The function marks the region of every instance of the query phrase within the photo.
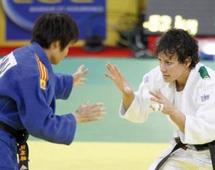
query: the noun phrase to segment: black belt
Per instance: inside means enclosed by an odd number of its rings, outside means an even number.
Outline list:
[[[17,144],[17,153],[19,157],[19,169],[22,170],[28,170],[29,168],[28,163],[29,159],[29,151],[27,143],[27,140],[29,135],[27,131],[25,130],[16,130],[12,127],[8,125],[3,122],[0,121],[0,128],[4,130],[9,133],[16,138]]]
[[[178,138],[175,138],[176,144],[175,146],[170,153],[163,158],[158,164],[155,169],[155,170],[159,170],[171,155],[171,154],[177,150],[177,149],[182,148],[185,150],[188,148],[190,147],[188,146],[192,146],[198,151],[200,151],[209,149],[211,157],[212,162],[213,170],[215,170],[215,141],[213,141],[209,143],[198,145],[193,145],[183,144],[180,139],[180,138],[176,137]]]

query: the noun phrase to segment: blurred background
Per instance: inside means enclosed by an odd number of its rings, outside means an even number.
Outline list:
[[[68,57],[63,62],[56,66],[53,66],[56,72],[67,73],[72,73],[79,65],[83,64],[90,69],[86,85],[74,89],[68,101],[57,101],[57,114],[65,114],[73,111],[81,104],[88,101],[93,102],[103,102],[107,110],[107,114],[103,120],[87,124],[79,124],[74,143],[69,146],[64,146],[51,144],[39,139],[30,138],[30,167],[34,170],[40,170],[57,169],[68,170],[72,169],[79,170],[126,170],[133,169],[140,170],[147,169],[152,162],[167,145],[173,134],[174,126],[170,124],[166,117],[160,113],[152,113],[148,121],[143,124],[134,124],[122,119],[118,115],[118,110],[121,98],[120,94],[111,82],[104,77],[106,63],[113,63],[117,65],[130,83],[133,89],[137,89],[143,75],[158,64],[154,57],[155,46],[158,39],[162,33],[173,27],[185,29],[195,36],[199,44],[199,54],[202,61],[207,65],[215,69],[215,65],[213,61],[215,57],[215,0],[183,0],[179,1],[173,0],[164,0],[160,1],[152,0],[2,0],[0,8],[0,56],[4,56],[15,48],[28,44],[31,37],[31,31],[36,17],[45,12],[67,12],[75,19],[79,26],[80,32],[80,39],[76,45],[70,49]]]

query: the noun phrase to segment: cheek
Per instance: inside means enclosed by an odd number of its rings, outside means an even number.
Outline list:
[[[166,69],[168,72],[174,74],[174,72],[178,69],[173,65],[169,65],[171,66],[167,66]]]
[[[178,77],[176,76],[180,75],[180,68],[173,66],[174,67],[170,67],[169,66],[168,71],[172,77]]]
[[[176,68],[172,70],[172,75],[175,77],[181,77],[179,76],[183,75],[183,69],[179,67]]]

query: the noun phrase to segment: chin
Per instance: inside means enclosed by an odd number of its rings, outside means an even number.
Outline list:
[[[172,80],[167,78],[163,78],[163,80],[167,83],[171,83],[172,81]]]
[[[60,60],[52,60],[51,63],[52,64],[56,65],[60,63]]]

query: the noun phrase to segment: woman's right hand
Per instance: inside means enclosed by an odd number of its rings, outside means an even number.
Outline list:
[[[122,97],[124,109],[127,110],[128,108],[131,104],[134,99],[134,93],[132,89],[129,85],[124,77],[117,67],[118,66],[116,66],[112,64],[107,64],[106,67],[107,71],[106,76],[107,77],[112,80],[117,87],[122,93]]]
[[[116,65],[112,64],[107,64],[106,67],[107,71],[105,75],[107,77],[114,82],[114,83],[120,91],[124,94],[128,94],[133,92],[132,88],[129,86],[126,80],[120,71],[117,67]]]

